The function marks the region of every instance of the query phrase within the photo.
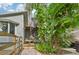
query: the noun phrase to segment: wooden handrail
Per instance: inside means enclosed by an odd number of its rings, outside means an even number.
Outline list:
[[[5,32],[0,32],[0,36],[16,36],[16,35]]]

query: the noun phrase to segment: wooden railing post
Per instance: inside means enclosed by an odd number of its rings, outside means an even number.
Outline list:
[[[20,37],[18,37],[19,39],[19,43],[18,41],[19,47],[19,53],[20,51]]]
[[[16,50],[16,36],[14,36],[13,39],[13,43],[14,45],[13,50],[13,54],[15,54]]]

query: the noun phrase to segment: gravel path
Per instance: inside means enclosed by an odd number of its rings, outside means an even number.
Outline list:
[[[35,47],[24,47],[24,49],[21,54],[22,55],[40,55],[42,54],[33,48]]]

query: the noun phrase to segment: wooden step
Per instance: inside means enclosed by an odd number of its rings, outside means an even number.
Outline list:
[[[12,54],[13,51],[11,50],[2,50],[1,52],[0,50],[0,55],[8,55]]]
[[[15,46],[11,46],[2,50],[0,50],[0,55],[12,55],[13,54],[15,50],[13,49],[14,47]]]
[[[16,46],[12,44],[13,45],[7,44],[9,45],[4,44],[6,45],[2,45],[0,48],[0,55],[15,55],[20,53],[22,49],[20,48],[16,48]]]
[[[25,42],[25,44],[28,43],[34,43],[34,40],[25,40],[24,44]]]
[[[0,51],[9,47],[15,45],[12,43],[8,44],[2,44],[2,46],[0,46]]]
[[[23,47],[34,47],[35,44],[33,43],[26,43],[28,44],[24,44]]]

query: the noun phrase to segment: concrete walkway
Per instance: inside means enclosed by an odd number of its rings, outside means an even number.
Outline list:
[[[24,47],[23,51],[22,51],[21,55],[40,55],[42,54],[33,48],[35,47]]]

